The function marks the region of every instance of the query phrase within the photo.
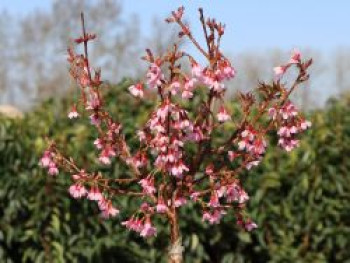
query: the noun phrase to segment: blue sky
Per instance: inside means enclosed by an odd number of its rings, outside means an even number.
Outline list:
[[[201,6],[207,15],[217,18],[225,24],[227,28],[224,43],[224,49],[236,52],[255,50],[262,50],[277,47],[284,49],[303,48],[311,47],[327,53],[339,47],[350,46],[350,35],[349,31],[350,21],[350,1],[340,0],[336,1],[298,0],[289,1],[273,0],[262,1],[254,0],[208,0],[204,1],[194,0],[124,0],[124,19],[133,14],[139,15],[142,23],[142,31],[145,36],[150,32],[153,17],[163,18],[180,5],[184,5],[186,9],[186,16],[193,27],[194,33],[198,33],[197,19],[198,15],[197,9]],[[37,9],[45,10],[50,8],[51,0],[0,0],[0,10],[6,10],[10,13],[18,16],[22,16]]]

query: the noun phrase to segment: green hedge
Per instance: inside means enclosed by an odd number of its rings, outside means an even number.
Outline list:
[[[303,138],[300,148],[288,155],[277,147],[270,148],[261,166],[244,178],[244,183],[251,196],[248,210],[260,227],[251,234],[237,230],[233,216],[227,215],[219,226],[204,225],[194,206],[188,205],[181,210],[181,229],[185,246],[186,262],[350,262],[350,97],[345,97],[339,101],[331,101],[324,110],[313,112],[310,117],[314,126]],[[96,136],[85,121],[70,121],[66,116],[70,99],[60,101],[48,101],[21,120],[0,119],[0,262],[164,262],[167,243],[168,230],[162,220],[158,222],[162,229],[156,238],[144,240],[120,226],[120,219],[102,221],[98,216],[98,209],[90,202],[72,199],[67,195],[68,180],[61,174],[57,179],[49,178],[37,164],[45,145],[45,135],[56,139],[59,145],[90,169],[103,169],[104,174],[116,175],[124,169],[114,162],[111,168],[102,168],[96,163],[92,140]],[[125,92],[130,83],[126,81],[106,92],[108,106],[118,119],[122,119],[127,137],[132,138],[132,130],[147,119],[147,111],[153,104],[145,102],[136,102]],[[136,207],[133,201],[121,198],[119,206],[125,208],[121,214],[122,219]]]

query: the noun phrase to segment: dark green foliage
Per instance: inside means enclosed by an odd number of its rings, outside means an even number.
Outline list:
[[[247,233],[237,229],[232,215],[227,215],[221,224],[213,226],[203,224],[196,208],[189,204],[181,210],[181,227],[186,257],[184,262],[350,262],[350,135],[350,98],[344,98],[340,101],[331,101],[326,109],[312,114],[313,127],[302,139],[301,147],[290,154],[285,153],[277,147],[270,147],[261,166],[245,177],[244,183],[251,196],[248,210],[260,228],[252,233]],[[70,181],[62,174],[56,179],[50,178],[37,164],[45,146],[45,135],[54,138],[59,146],[91,170],[102,168],[96,164],[92,141],[96,135],[85,121],[71,121],[66,118],[69,101],[59,102],[49,101],[21,120],[0,119],[0,262],[164,262],[168,242],[168,230],[164,221],[159,220],[159,233],[156,238],[144,240],[120,226],[120,219],[104,221],[98,217],[98,209],[94,203],[82,200],[72,200],[66,192]],[[106,93],[107,107],[123,122],[126,135],[131,141],[135,140],[133,132],[138,125],[146,120],[151,104],[133,100],[126,91],[128,85],[127,81]],[[122,220],[136,208],[136,201],[120,198],[119,203]],[[125,171],[116,162],[108,169],[102,171],[112,177]]]

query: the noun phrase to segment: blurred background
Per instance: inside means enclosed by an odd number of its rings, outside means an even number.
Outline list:
[[[233,216],[226,216],[222,225],[214,226],[203,224],[191,205],[183,210],[182,228],[187,262],[350,262],[350,119],[350,36],[348,32],[350,1],[264,1],[174,1],[154,0],[147,1],[91,0],[0,0],[0,117],[0,262],[163,262],[167,246],[167,229],[159,222],[163,231],[155,239],[143,240],[122,228],[117,220],[99,221],[97,208],[86,202],[69,199],[66,188],[70,183],[62,176],[57,179],[48,178],[38,165],[38,161],[45,147],[45,136],[53,138],[73,156],[93,169],[99,169],[91,142],[95,135],[84,122],[71,123],[65,116],[76,96],[75,88],[69,77],[65,49],[80,32],[80,12],[84,11],[89,32],[97,33],[98,38],[91,47],[91,59],[94,65],[101,67],[103,79],[111,83],[105,94],[111,112],[123,120],[127,137],[145,119],[146,111],[152,107],[152,103],[135,102],[127,93],[127,87],[144,73],[147,66],[140,58],[149,47],[157,54],[164,52],[177,36],[177,30],[163,21],[179,5],[185,5],[185,16],[194,34],[202,41],[197,9],[202,6],[206,14],[226,24],[226,31],[223,41],[223,49],[237,70],[237,76],[228,86],[228,96],[234,96],[238,90],[245,91],[253,89],[259,81],[269,80],[273,75],[272,68],[287,60],[292,49],[297,48],[306,56],[314,59],[310,81],[294,94],[293,100],[304,112],[313,123],[313,127],[304,137],[300,148],[288,156],[275,146],[270,148],[261,167],[248,176],[245,183],[251,197],[248,210],[260,228],[251,234],[238,230]],[[107,175],[116,176],[124,170],[114,162],[112,168],[102,170]],[[127,215],[136,205],[124,198],[119,207],[128,207],[121,215]],[[182,42],[183,47],[198,55],[188,42]]]

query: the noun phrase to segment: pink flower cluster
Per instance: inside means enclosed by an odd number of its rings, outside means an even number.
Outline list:
[[[54,176],[56,175],[60,172],[59,171],[56,164],[54,160],[54,153],[48,150],[46,150],[43,155],[41,159],[40,160],[39,164],[43,167],[48,169],[49,176],[50,175]]]
[[[279,136],[278,144],[285,150],[289,153],[291,151],[299,145],[299,141],[296,137],[296,135],[305,130],[311,127],[311,122],[304,119],[304,118],[300,117],[298,112],[295,106],[289,101],[278,110],[274,107],[269,109],[269,114],[272,119],[278,122],[280,127],[277,133]]]
[[[98,159],[102,164],[109,165],[111,162],[111,158],[115,157],[117,153],[116,142],[117,139],[121,130],[121,125],[117,123],[111,122],[110,121],[107,125],[107,129],[106,133],[100,133],[100,137],[95,140],[94,143],[95,146],[100,152]]]
[[[76,199],[86,198],[92,201],[96,201],[101,212],[101,216],[104,218],[114,217],[119,214],[119,210],[113,206],[112,201],[105,198],[99,187],[98,187],[96,183],[92,183],[89,191],[84,185],[84,181],[90,180],[88,176],[83,169],[79,174],[74,174],[72,177],[75,183],[70,186],[68,191],[71,196]]]
[[[253,127],[248,126],[246,129],[241,132],[240,137],[241,138],[239,142],[238,143],[238,148],[240,151],[244,151],[248,153],[250,158],[246,165],[246,167],[249,171],[253,166],[257,166],[260,162],[262,158],[262,157],[266,150],[267,144],[265,140],[260,133],[256,131]],[[235,158],[231,155],[234,153],[229,154],[229,158],[233,159]]]
[[[228,60],[222,57],[217,63],[216,70],[213,70],[208,67],[202,69],[197,62],[192,62],[192,77],[196,79],[198,83],[206,86],[215,91],[219,93],[223,91],[225,87],[223,81],[232,79],[235,75],[235,71]]]
[[[160,67],[157,63],[154,63],[150,65],[149,70],[146,76],[147,77],[147,81],[150,88],[155,88],[160,87],[164,78],[164,76]]]
[[[155,157],[154,165],[161,171],[167,172],[180,179],[189,169],[184,162],[183,157],[183,150],[184,142],[194,137],[193,134],[194,127],[188,116],[187,112],[177,105],[172,103],[166,99],[153,113],[146,125],[145,131],[147,135],[143,137],[142,143],[148,146]]]
[[[152,224],[150,219],[148,216],[146,219],[142,218],[143,219],[139,218],[131,217],[129,220],[122,222],[122,226],[123,225],[130,230],[137,232],[143,237],[149,237],[154,236],[157,234],[157,230],[156,229]]]

